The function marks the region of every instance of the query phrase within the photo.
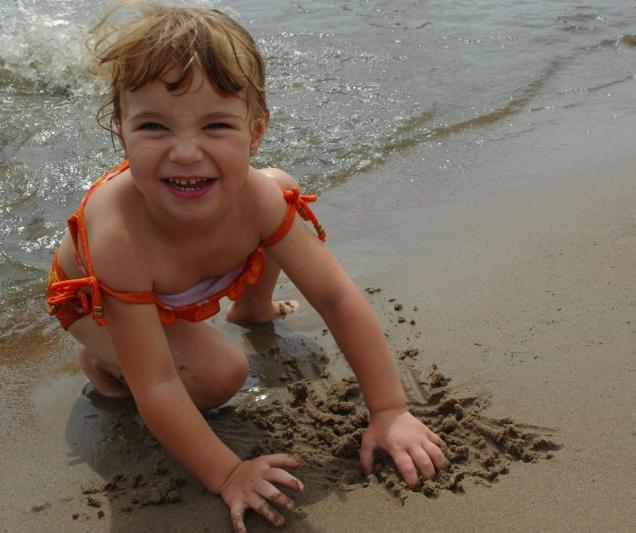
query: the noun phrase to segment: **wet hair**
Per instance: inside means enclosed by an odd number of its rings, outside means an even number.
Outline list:
[[[127,91],[134,91],[155,80],[163,81],[168,91],[179,94],[189,91],[193,77],[193,69],[199,68],[217,91],[226,96],[237,95],[245,90],[248,112],[253,118],[268,114],[265,90],[265,64],[254,40],[241,25],[224,13],[215,9],[170,7],[151,1],[126,1],[117,3],[90,32],[88,45],[95,58],[90,70],[106,79],[110,86],[110,93],[97,112],[97,121],[103,127],[113,133],[112,122],[122,119],[122,96]],[[133,15],[125,16],[130,7]],[[178,75],[175,80],[173,73],[175,69]],[[170,81],[166,78],[170,72]]]

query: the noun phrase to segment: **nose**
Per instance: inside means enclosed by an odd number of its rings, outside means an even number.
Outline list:
[[[198,144],[195,136],[188,136],[186,137],[176,138],[174,143],[170,150],[169,159],[172,162],[184,165],[190,165],[198,162],[202,159],[203,154]]]

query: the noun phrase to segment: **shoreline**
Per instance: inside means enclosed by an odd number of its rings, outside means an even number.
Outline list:
[[[322,195],[315,210],[327,229],[329,245],[361,289],[372,287],[382,290],[369,296],[395,353],[414,347],[420,352],[405,362],[425,376],[434,363],[449,378],[452,394],[488,399],[487,415],[535,427],[537,433],[550,432],[561,447],[550,460],[511,464],[510,472],[488,487],[467,483],[464,495],[443,491],[436,500],[410,493],[402,505],[382,487],[373,484],[344,492],[322,485],[308,466],[307,473],[315,487],[298,501],[304,516],[291,516],[286,531],[508,531],[513,524],[521,531],[628,531],[636,519],[636,499],[630,489],[635,472],[633,449],[636,436],[636,364],[632,353],[636,332],[636,185],[636,155],[630,143],[634,114],[615,119],[593,106],[593,125],[585,110],[559,110],[558,121],[519,135],[477,145],[473,138],[505,129],[503,125],[456,135],[435,151],[426,145],[396,156],[385,166],[356,177]],[[229,531],[228,513],[219,499],[207,495],[142,434],[129,406],[98,405],[79,394],[85,380],[65,352],[72,345],[63,341],[52,358],[15,371],[15,385],[0,393],[0,419],[4,424],[0,504],[4,531],[137,531],[161,523],[173,531]],[[298,361],[298,374],[320,384],[323,370],[336,379],[347,372],[317,314],[302,299],[303,309],[272,329],[247,330],[216,320],[218,327],[247,348],[264,385],[287,386],[280,379],[285,363],[266,365],[258,354],[273,344]],[[144,476],[157,480],[139,493],[150,503],[129,509],[124,493],[92,493],[121,472],[122,465],[142,464]],[[255,442],[230,426],[226,439],[238,448],[248,449]],[[248,531],[275,531],[253,515],[247,521]],[[449,158],[455,179],[446,181],[439,164]],[[615,98],[630,101],[630,83],[615,91]],[[404,305],[406,323],[398,321],[392,298]],[[296,296],[295,288],[283,282],[281,298]],[[160,500],[177,485],[180,501]],[[311,354],[325,355],[329,361],[314,366]],[[10,397],[19,388],[23,405]],[[424,186],[422,174],[432,180]]]

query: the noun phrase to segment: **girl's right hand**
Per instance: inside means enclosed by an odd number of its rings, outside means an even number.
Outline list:
[[[221,489],[221,496],[230,509],[231,521],[235,533],[246,533],[244,518],[245,511],[251,508],[278,527],[285,523],[285,519],[271,504],[289,510],[293,509],[294,503],[274,485],[275,483],[284,485],[300,492],[304,488],[302,483],[283,468],[295,468],[301,465],[298,461],[287,454],[274,454],[259,457],[255,459],[243,461],[234,469],[225,481]]]

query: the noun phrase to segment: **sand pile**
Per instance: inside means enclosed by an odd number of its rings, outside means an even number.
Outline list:
[[[322,492],[331,490],[352,491],[373,484],[382,487],[402,502],[414,491],[434,498],[445,490],[460,494],[470,485],[490,485],[509,472],[511,463],[518,461],[530,463],[554,457],[552,452],[561,448],[551,438],[550,430],[516,422],[508,418],[491,419],[482,413],[489,403],[486,399],[472,396],[460,397],[453,395],[449,388],[450,379],[434,367],[425,379],[417,380],[424,401],[412,401],[409,405],[410,412],[443,438],[447,445],[445,453],[451,465],[434,480],[421,480],[419,486],[409,489],[394,468],[391,459],[384,453],[376,453],[375,474],[365,478],[360,468],[358,456],[361,438],[369,422],[357,382],[351,376],[330,384],[323,380],[299,380],[271,395],[256,390],[245,394],[233,405],[206,413],[206,418],[220,437],[244,458],[265,454],[287,452],[301,459],[304,465],[298,473],[307,486]],[[146,506],[174,504],[194,497],[205,490],[172,461],[147,429],[137,426],[138,439],[137,448],[143,457],[134,459],[122,450],[113,450],[127,465],[123,473],[115,473],[108,480],[82,487],[82,500],[85,512],[75,514],[73,518],[103,517],[101,508],[106,499],[121,512],[127,513]],[[126,431],[129,435],[136,425],[129,417]]]
[[[434,365],[427,376],[422,376],[419,349],[413,346],[421,334],[404,305],[389,297],[385,302],[375,301],[379,313],[388,315],[392,346],[402,345],[395,356],[409,399],[409,411],[444,439],[447,446],[444,453],[450,462],[449,468],[432,480],[421,479],[417,487],[409,489],[396,471],[389,456],[381,452],[376,453],[374,475],[365,478],[360,468],[359,451],[362,436],[368,424],[367,412],[356,379],[351,376],[342,379],[343,371],[329,372],[333,365],[343,359],[340,353],[331,361],[320,346],[283,338],[255,357],[263,387],[257,386],[237,396],[231,404],[203,414],[221,439],[243,458],[273,453],[287,452],[302,460],[304,465],[297,473],[314,495],[306,493],[298,500],[301,504],[332,490],[351,491],[373,484],[382,487],[402,502],[415,490],[433,499],[443,491],[462,493],[470,485],[490,485],[509,472],[511,463],[521,461],[529,463],[552,458],[559,445],[552,441],[552,430],[520,423],[509,418],[489,418],[482,413],[491,404],[487,398],[471,395],[461,397],[448,386],[451,380]],[[83,488],[82,500],[88,507],[78,517],[103,516],[100,508],[102,500],[109,499],[118,511],[126,513],[147,506],[171,504],[196,498],[205,489],[170,458],[138,418],[139,426],[129,414],[117,418],[119,422],[113,426],[114,433],[126,436],[120,450],[113,446],[112,455],[120,458],[122,470],[107,477],[105,481]],[[371,295],[380,294],[381,288],[369,288],[365,291]]]
[[[395,496],[404,500],[410,491],[395,471],[388,455],[378,455],[375,475],[365,479],[360,470],[358,458],[360,442],[369,420],[355,378],[346,378],[330,385],[322,381],[300,380],[287,386],[286,397],[260,395],[257,400],[247,395],[237,406],[227,407],[209,414],[211,426],[222,435],[234,433],[231,429],[239,419],[244,432],[258,434],[259,438],[249,451],[250,456],[286,451],[303,460],[312,478],[321,479],[342,490],[351,490],[372,483],[381,483]],[[467,481],[488,486],[508,471],[510,463],[517,461],[530,463],[549,458],[560,446],[550,439],[550,430],[524,425],[507,418],[495,419],[484,416],[482,412],[488,405],[488,401],[475,397],[454,397],[449,390],[450,379],[433,367],[427,379],[417,380],[426,402],[411,402],[408,410],[443,438],[447,445],[446,455],[451,465],[434,480],[423,480],[415,490],[433,498],[443,490],[463,492]]]

